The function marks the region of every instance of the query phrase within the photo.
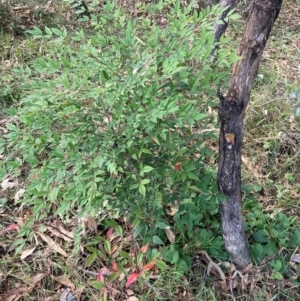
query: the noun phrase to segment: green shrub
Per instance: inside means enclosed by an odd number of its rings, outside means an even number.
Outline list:
[[[188,241],[195,238],[214,254],[222,253],[222,239],[214,234],[219,225],[214,217],[218,212],[218,204],[223,198],[218,192],[216,181],[216,170],[209,167],[204,158],[215,155],[209,148],[209,141],[216,138],[213,132],[217,122],[212,115],[207,115],[208,107],[217,106],[214,101],[216,88],[228,74],[230,65],[239,58],[221,45],[218,63],[212,63],[211,51],[214,46],[213,23],[221,12],[217,6],[202,10],[199,15],[190,13],[190,6],[181,11],[179,4],[169,9],[162,24],[150,19],[131,19],[110,3],[105,6],[99,21],[94,21],[92,33],[81,30],[73,33],[65,29],[45,28],[45,33],[37,28],[29,32],[36,38],[45,40],[49,46],[48,55],[36,59],[29,67],[14,70],[15,76],[22,80],[22,99],[18,108],[5,111],[20,122],[8,124],[9,133],[5,137],[7,147],[12,156],[6,160],[2,173],[17,176],[27,167],[26,193],[21,201],[30,208],[34,219],[42,219],[53,213],[65,219],[75,215],[96,215],[104,210],[114,210],[116,214],[125,215],[132,221],[136,236],[142,234],[145,241],[157,245],[164,245],[165,228],[171,224],[178,240]],[[149,14],[165,9],[162,3],[149,7]],[[19,235],[30,234],[30,227],[24,227]]]

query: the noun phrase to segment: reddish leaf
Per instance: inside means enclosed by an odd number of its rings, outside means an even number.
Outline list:
[[[2,235],[7,232],[10,231],[14,230],[18,230],[19,228],[17,224],[12,224],[10,225],[6,228],[0,231],[0,235]]]
[[[100,272],[99,272],[96,277],[96,281],[104,282],[104,277],[102,273]]]
[[[154,266],[155,268],[156,262],[154,261],[146,265],[142,268],[142,271],[144,271],[152,269]]]
[[[113,261],[112,264],[112,269],[114,272],[118,271],[118,267],[115,261]]]
[[[137,280],[139,276],[139,273],[133,273],[130,275],[129,276],[126,283],[126,288],[127,288]]]
[[[99,270],[99,274],[104,275],[102,276],[107,276],[111,274],[111,272],[108,268],[104,267]]]
[[[149,245],[149,243],[141,247],[141,251],[143,254],[147,252]]]
[[[179,163],[176,163],[174,167],[175,171],[179,171],[181,167],[181,162],[177,162]]]
[[[12,224],[6,228],[5,231],[9,231],[13,230],[18,229],[18,225],[16,224]]]
[[[107,238],[110,238],[113,233],[114,229],[115,228],[110,228],[107,232]]]

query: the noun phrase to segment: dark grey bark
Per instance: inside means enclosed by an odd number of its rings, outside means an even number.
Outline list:
[[[223,237],[226,250],[230,255],[232,260],[237,266],[242,268],[250,263],[250,259],[249,252],[243,226],[241,187],[241,156],[244,132],[243,122],[245,111],[249,101],[252,86],[261,58],[263,51],[272,28],[281,8],[282,0],[254,0],[253,4],[240,45],[238,54],[243,58],[235,64],[232,73],[229,90],[225,98],[219,92],[220,104],[219,110],[220,120],[219,157],[218,182],[220,192],[226,196],[226,201],[220,205]]]

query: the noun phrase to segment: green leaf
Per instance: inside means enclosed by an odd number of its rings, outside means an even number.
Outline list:
[[[59,188],[57,187],[53,187],[55,188],[52,188],[48,194],[48,197],[50,201],[54,203],[55,202],[57,201],[57,195],[58,197]]]
[[[162,240],[157,236],[153,236],[152,239],[153,243],[156,244],[164,244]]]
[[[270,264],[275,270],[279,272],[282,268],[283,266],[283,264],[281,260],[272,260],[270,263]]]
[[[36,27],[35,26],[33,30],[27,30],[26,32],[33,35],[38,36],[42,36],[43,34],[42,30],[40,28]]]
[[[64,159],[64,152],[63,152],[59,150],[55,150],[53,153],[53,155],[61,159]]]
[[[89,267],[94,263],[97,258],[97,253],[95,252],[93,253],[88,256],[86,265]]]
[[[264,246],[264,251],[266,254],[267,255],[271,256],[277,253],[278,252],[278,248],[274,242],[273,241],[269,241],[265,247]]]
[[[31,164],[36,165],[39,163],[38,159],[32,154],[28,154],[25,158],[24,157],[25,161]]]
[[[148,179],[143,179],[140,183],[143,185],[145,185],[149,183],[151,181]]]
[[[272,278],[278,280],[282,280],[283,279],[283,275],[279,272],[276,272],[272,273]]]
[[[92,286],[93,286],[95,289],[100,290],[105,287],[105,283],[101,281],[91,281]]]
[[[258,242],[263,243],[268,241],[268,236],[265,230],[264,229],[260,229],[260,230],[254,232],[252,235],[255,241]]]
[[[170,226],[168,226],[168,225],[163,222],[157,222],[157,227],[161,229],[165,229]]]
[[[233,14],[228,17],[228,18],[232,20],[236,20],[241,18],[241,16],[237,14]]]
[[[188,178],[193,180],[198,181],[199,179],[199,178],[196,174],[191,172],[192,173],[188,173]]]
[[[51,28],[52,32],[56,35],[58,36],[62,36],[63,34],[64,33],[60,30],[56,28]]]
[[[136,183],[130,186],[132,187],[129,188],[130,190],[139,188],[140,184],[141,183]]]
[[[142,184],[140,184],[139,187],[139,191],[144,197],[146,194],[146,187]]]
[[[290,236],[289,241],[289,246],[293,248],[298,247],[300,244],[300,231],[296,231]]]
[[[196,186],[194,185],[190,186],[188,186],[189,189],[195,192],[202,193],[202,190]]]
[[[252,253],[253,251],[253,256],[254,260],[259,262],[259,264],[264,257],[264,248],[260,243],[256,243],[258,244],[252,245],[250,246]]]
[[[107,254],[110,255],[111,255],[111,245],[109,240],[106,240],[104,244],[104,248]]]
[[[143,172],[146,173],[151,172],[154,168],[150,166],[144,166],[143,168]]]
[[[197,114],[195,117],[195,121],[199,121],[204,119],[207,118],[207,115],[203,113],[199,113],[201,114]]]
[[[112,273],[110,276],[109,274],[108,281],[112,283],[113,282],[119,278],[120,274],[119,272],[116,272]]]
[[[51,29],[46,26],[45,25],[45,30],[47,34],[51,36],[52,34],[52,33]]]
[[[159,269],[164,270],[169,269],[169,267],[164,261],[160,260],[156,260],[156,265]]]

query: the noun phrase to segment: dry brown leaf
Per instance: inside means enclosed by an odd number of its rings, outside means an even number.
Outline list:
[[[245,267],[242,271],[243,274],[246,274],[251,268],[252,270],[253,264],[253,263],[251,263]]]
[[[235,281],[233,281],[236,277],[238,274],[241,279],[241,287],[242,291],[245,291],[245,283],[243,273],[237,270],[233,273],[233,274],[230,280],[230,287],[232,294],[233,292],[233,287],[234,289],[233,282]]]
[[[82,230],[80,234],[82,236],[86,236],[86,225],[87,219],[84,217],[80,218],[78,220],[79,225],[81,226]]]
[[[246,167],[251,173],[253,175],[257,178],[261,178],[260,179],[267,177],[266,176],[259,172],[253,165],[250,161],[249,159],[242,155],[242,157],[241,158],[243,163]]]
[[[125,274],[121,272],[119,277],[118,280],[120,282],[125,278]]]
[[[97,235],[97,225],[94,217],[90,216],[88,216],[86,217],[87,221],[88,229],[90,230],[94,230]]]
[[[42,240],[46,242],[49,246],[51,248],[60,254],[65,257],[68,257],[67,253],[59,246],[56,243],[56,242],[49,237],[37,231],[36,230],[36,234],[40,236]]]
[[[209,256],[205,251],[201,250],[199,253],[203,259],[207,264],[207,268],[206,272],[208,276],[211,272],[214,276],[218,277],[218,275],[221,279],[221,281],[218,281],[218,282],[224,291],[227,291],[226,277],[222,270],[218,264],[212,261],[212,260]]]
[[[17,297],[17,294],[12,294],[14,295],[6,296],[5,300],[8,301],[16,301],[18,300],[23,296],[19,295]]]
[[[58,293],[58,294],[53,295],[48,297],[43,300],[45,301],[60,301],[61,294]]]
[[[25,189],[21,189],[17,191],[14,197],[14,201],[16,202],[20,199],[21,199],[26,190]]]
[[[211,260],[208,264],[207,269],[207,274],[209,275],[213,267],[214,268],[218,271],[218,273],[219,275],[222,280],[226,280],[225,274],[224,274],[222,270],[219,266],[219,265],[215,263]]]
[[[296,254],[292,255],[290,260],[294,262],[300,263],[300,254]]]
[[[1,183],[0,185],[2,189],[2,191],[6,191],[4,190],[12,188],[18,185],[18,180],[16,179],[12,180],[11,177],[7,177],[9,178],[4,179]]]
[[[23,218],[16,218],[15,221],[18,225],[20,229],[21,228],[23,227],[25,223]]]
[[[21,260],[23,260],[27,257],[33,253],[36,248],[36,247],[28,249],[27,249],[23,251],[20,257]]]
[[[144,255],[146,253],[149,247],[149,243],[141,247],[141,251]]]
[[[73,232],[68,231],[65,229],[64,229],[62,225],[59,225],[57,226],[58,230],[50,226],[47,226],[47,228],[54,236],[59,237],[63,239],[68,242],[72,242],[74,238],[74,236]]]
[[[166,209],[168,215],[173,216],[178,212],[178,207],[174,205],[172,205]]]
[[[138,298],[134,296],[130,296],[129,298],[122,300],[125,301],[139,301],[139,299]]]
[[[34,286],[38,283],[44,278],[46,277],[46,274],[42,273],[35,275],[34,277],[30,279],[30,285],[33,286]]]
[[[101,267],[98,273],[99,274],[104,275],[102,276],[107,276],[111,274],[111,272],[108,268],[104,267],[102,269]]]
[[[170,228],[169,226],[165,228],[165,231],[168,239],[171,244],[173,244],[175,241],[175,236],[173,232]]]
[[[55,277],[51,275],[51,277],[52,279],[66,287],[70,288],[72,291],[75,290],[75,286],[68,277],[64,275],[65,276],[61,276]]]
[[[126,294],[129,296],[134,295],[134,294],[133,290],[129,289],[126,289]]]

